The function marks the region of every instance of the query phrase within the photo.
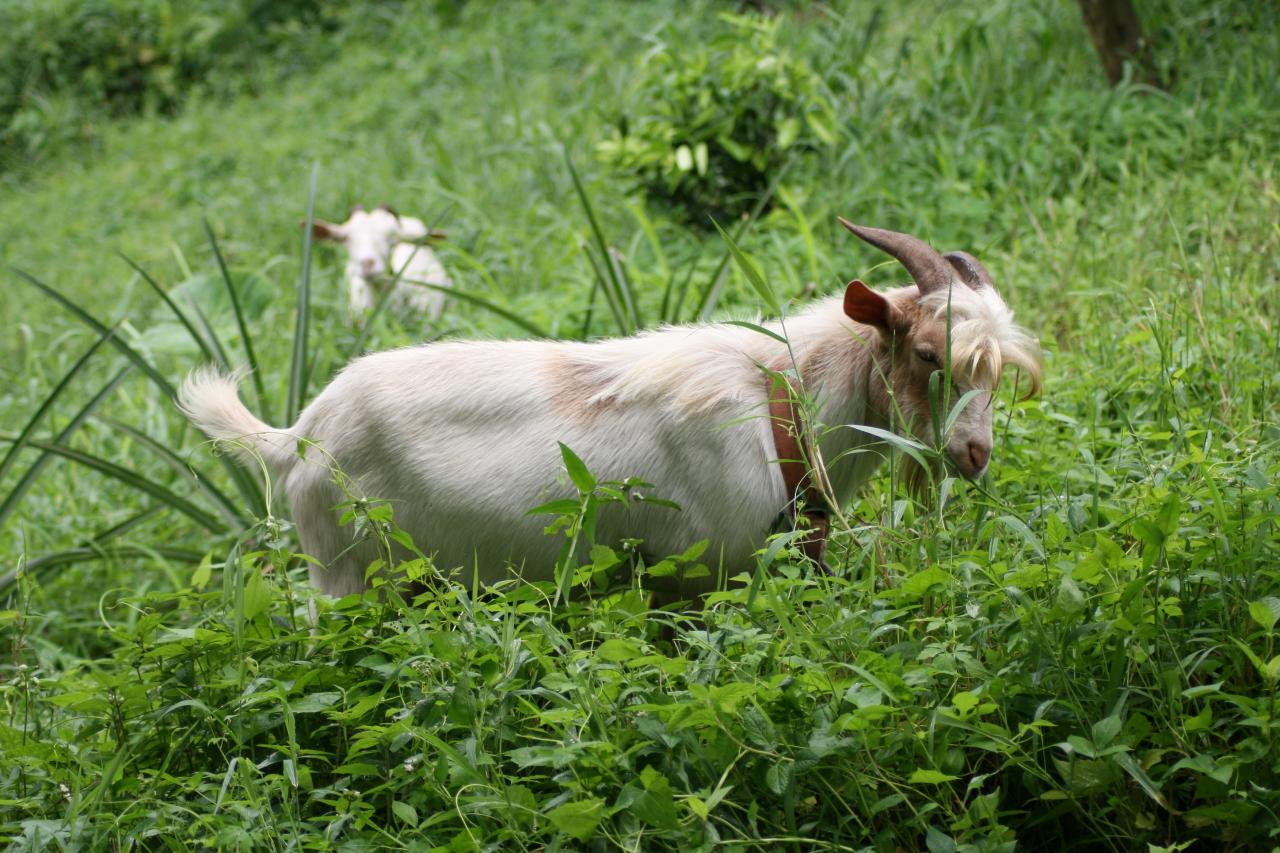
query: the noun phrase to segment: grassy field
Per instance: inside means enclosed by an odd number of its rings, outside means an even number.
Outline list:
[[[981,257],[1011,307],[1045,346],[1046,392],[1034,401],[999,400],[993,468],[979,487],[953,482],[944,508],[913,501],[889,471],[849,504],[830,578],[780,556],[747,586],[717,594],[699,622],[651,613],[639,589],[616,590],[552,607],[547,587],[514,584],[497,593],[441,581],[416,609],[380,598],[314,599],[287,519],[254,504],[262,484],[232,476],[174,409],[155,377],[174,383],[206,357],[123,253],[187,308],[193,300],[236,363],[244,347],[205,223],[224,258],[260,365],[266,416],[285,422],[301,280],[312,288],[306,366],[312,394],[355,352],[440,337],[605,336],[619,327],[595,291],[598,244],[584,196],[636,296],[641,322],[758,315],[760,300],[714,236],[637,193],[596,155],[619,116],[652,113],[635,86],[659,44],[681,59],[732,28],[726,2],[477,3],[382,7],[382,24],[339,32],[336,55],[247,96],[195,96],[174,115],[119,119],[0,178],[0,310],[11,319],[0,386],[0,455],[38,414],[31,442],[0,469],[0,838],[20,849],[306,848],[736,850],[1270,849],[1280,844],[1280,499],[1276,385],[1280,382],[1280,102],[1275,93],[1280,17],[1263,3],[1160,0],[1139,4],[1169,89],[1107,88],[1073,3],[780,4],[779,43],[813,68],[839,119],[832,142],[790,157],[767,210],[737,236],[792,308],[857,276],[885,286],[904,274],[839,228],[834,216],[910,232]],[[321,245],[305,268],[300,230],[313,180],[315,215],[338,220],[352,203],[386,203],[450,230],[441,254],[459,289],[508,313],[456,299],[436,328],[382,314],[363,340],[345,319],[341,256]],[[43,404],[101,335],[17,271],[55,288],[115,333],[155,376],[101,343],[46,410]],[[676,313],[668,296],[687,276],[689,297]]]

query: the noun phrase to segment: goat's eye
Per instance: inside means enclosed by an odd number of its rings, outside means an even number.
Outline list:
[[[915,352],[918,358],[927,363],[936,366],[940,365],[939,364],[937,353],[931,350],[923,349],[916,349]]]

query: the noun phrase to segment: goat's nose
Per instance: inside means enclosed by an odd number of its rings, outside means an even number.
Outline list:
[[[968,448],[969,460],[975,473],[980,472],[985,469],[989,461],[991,453],[991,447],[989,443],[974,440],[968,443]]]
[[[363,274],[368,275],[374,274],[376,271],[376,260],[371,258],[365,258],[360,261],[360,267]]]

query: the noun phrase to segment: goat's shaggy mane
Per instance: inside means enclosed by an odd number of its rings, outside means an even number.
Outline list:
[[[919,308],[922,314],[940,322],[945,322],[949,311],[951,319],[951,356],[953,369],[968,387],[996,389],[1004,370],[1011,365],[1027,376],[1030,385],[1027,398],[1040,393],[1042,378],[1038,344],[1026,331],[1014,323],[1013,314],[995,290],[988,288],[977,290],[957,285],[946,291],[936,291],[919,299]]]

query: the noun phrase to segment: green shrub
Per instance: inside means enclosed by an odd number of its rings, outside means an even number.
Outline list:
[[[632,109],[616,117],[614,130],[598,147],[598,156],[651,198],[665,202],[691,223],[706,226],[708,214],[720,218],[743,212],[796,152],[835,144],[837,123],[834,108],[824,91],[821,78],[806,61],[778,45],[780,19],[749,15],[721,15],[727,26],[707,43],[695,45],[669,40],[650,53],[636,91],[627,99]]]
[[[18,158],[30,158],[58,145],[91,137],[95,124],[104,118],[140,114],[171,113],[195,90],[229,95],[254,88],[254,71],[268,65],[274,77],[314,62],[319,35],[335,29],[339,22],[340,8],[329,0],[289,0],[272,4],[254,0],[175,2],[171,0],[18,0],[0,6],[0,169],[12,166]]]

